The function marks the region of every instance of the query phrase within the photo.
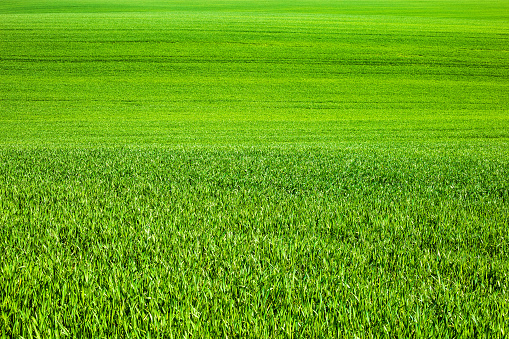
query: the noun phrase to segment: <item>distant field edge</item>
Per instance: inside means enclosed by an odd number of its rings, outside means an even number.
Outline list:
[[[409,0],[387,0],[377,1],[363,0],[359,1],[305,0],[290,1],[286,0],[259,1],[249,0],[228,0],[224,1],[216,0],[166,1],[156,0],[140,2],[132,0],[101,1],[95,0],[36,0],[14,1],[10,0],[0,2],[0,14],[47,13],[86,13],[109,12],[155,12],[178,11],[209,11],[232,12],[263,12],[286,13],[316,13],[362,15],[386,15],[419,16],[504,20],[509,19],[509,2],[496,0],[479,2],[470,0],[458,1],[449,0],[431,1]]]

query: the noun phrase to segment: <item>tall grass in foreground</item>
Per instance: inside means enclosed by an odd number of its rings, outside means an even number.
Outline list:
[[[504,336],[508,334],[509,210],[509,167],[506,147],[453,147],[446,152],[439,146],[376,147],[367,145],[347,148],[275,147],[123,148],[3,149],[0,155],[0,246],[2,253],[0,260],[0,328],[3,336],[35,336],[230,337],[403,336],[407,337]]]

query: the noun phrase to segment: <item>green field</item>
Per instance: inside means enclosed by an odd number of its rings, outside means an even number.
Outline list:
[[[7,337],[315,338],[326,337],[366,338],[375,337],[508,337],[509,328],[509,1],[436,1],[228,0],[153,1],[117,0],[5,0],[0,3],[0,287],[0,336]]]

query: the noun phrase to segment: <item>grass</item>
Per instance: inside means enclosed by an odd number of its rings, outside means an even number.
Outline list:
[[[132,1],[24,1],[0,3],[0,251],[0,334],[5,337],[506,337],[508,332],[509,212],[509,71],[507,2],[425,1],[334,2],[330,1],[234,1],[150,2],[142,6]]]

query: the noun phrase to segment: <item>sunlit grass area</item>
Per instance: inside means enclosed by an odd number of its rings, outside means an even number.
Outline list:
[[[0,333],[7,337],[376,337],[507,337],[509,251],[509,27],[507,2],[399,1],[155,1],[142,3],[127,1],[67,1],[3,1],[0,5],[0,246]]]

